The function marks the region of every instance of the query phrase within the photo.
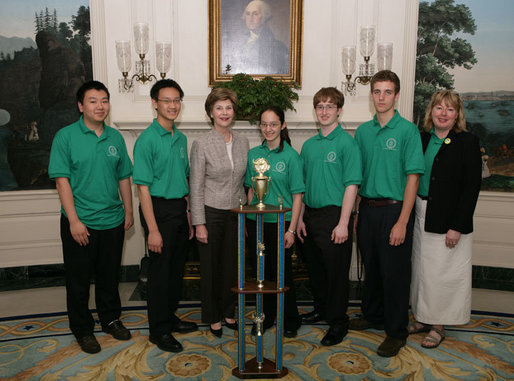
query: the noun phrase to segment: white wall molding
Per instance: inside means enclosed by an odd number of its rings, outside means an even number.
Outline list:
[[[404,33],[403,38],[404,42],[402,51],[396,50],[395,54],[402,54],[401,89],[401,94],[398,103],[398,110],[403,117],[411,121],[413,117],[413,105],[415,82],[415,71],[416,63],[417,41],[418,17],[419,0],[410,0],[405,3]]]
[[[93,75],[94,79],[107,84],[108,78],[107,63],[105,35],[106,34],[105,27],[105,15],[104,0],[90,0],[90,14],[91,36],[92,55],[93,63]]]

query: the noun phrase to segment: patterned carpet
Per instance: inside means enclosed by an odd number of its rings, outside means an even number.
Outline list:
[[[198,332],[175,335],[184,345],[184,351],[177,354],[162,352],[149,342],[146,310],[142,308],[124,309],[122,320],[132,332],[133,338],[126,342],[120,342],[98,331],[97,337],[103,349],[99,354],[91,355],[82,352],[69,331],[66,314],[17,317],[0,320],[0,380],[178,380],[236,380],[231,371],[237,364],[237,336],[225,327],[222,339],[215,338],[204,325]],[[285,380],[514,380],[514,316],[498,316],[475,312],[470,323],[464,326],[447,329],[447,337],[438,349],[429,350],[421,347],[422,334],[410,335],[407,346],[394,358],[381,358],[374,352],[384,337],[384,332],[372,330],[360,332],[351,331],[339,346],[324,347],[319,344],[327,325],[302,326],[296,339],[284,339],[284,364],[290,371]],[[184,305],[178,312],[186,320],[199,321],[199,305]],[[265,357],[273,360],[275,337],[273,328],[265,332]],[[250,321],[246,327],[247,355],[249,359],[255,356],[254,338],[250,334]],[[351,307],[349,313],[351,317],[358,316],[358,307]],[[303,312],[309,311],[309,307],[302,307]],[[253,312],[248,308],[248,316]]]

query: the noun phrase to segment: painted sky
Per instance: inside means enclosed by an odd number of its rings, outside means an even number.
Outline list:
[[[476,54],[477,62],[471,70],[459,68],[451,71],[455,76],[455,89],[460,92],[492,91],[503,90],[514,91],[514,71],[512,63],[514,62],[514,0],[456,0],[456,4],[463,4],[469,7],[475,20],[477,27],[476,35],[463,34],[459,35],[471,44]]]
[[[0,0],[0,35],[7,37],[26,37],[35,38],[34,29],[35,31],[35,12],[39,13],[42,9],[44,13],[46,7],[48,7],[50,13],[53,14],[54,7],[57,11],[57,17],[59,22],[67,22],[71,21],[71,16],[76,14],[80,6],[89,4],[89,0]]]

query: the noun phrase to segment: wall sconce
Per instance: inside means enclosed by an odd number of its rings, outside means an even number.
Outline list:
[[[128,78],[131,67],[131,45],[130,41],[116,41],[116,52],[118,68],[122,72],[123,78],[119,80],[119,92],[129,92],[133,90],[134,80],[144,84],[153,80],[157,80],[156,76],[150,73],[150,62],[145,59],[149,46],[149,28],[147,23],[136,23],[134,26],[134,45],[136,52],[139,56],[139,60],[135,62],[135,72],[129,80]],[[156,66],[161,78],[165,78],[166,74],[170,67],[171,61],[171,42],[156,42]]]
[[[347,81],[343,81],[341,86],[343,91],[347,94],[352,95],[356,95],[356,82],[367,86],[375,72],[375,65],[369,61],[374,52],[375,44],[375,26],[362,26],[360,32],[360,52],[364,59],[364,63],[359,65],[359,74],[351,81],[352,76],[356,68],[356,46],[344,46],[342,49],[342,69]],[[389,42],[377,44],[377,71],[388,69],[389,71],[392,66],[392,60],[393,44]]]

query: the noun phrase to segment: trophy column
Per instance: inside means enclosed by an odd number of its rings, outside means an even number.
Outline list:
[[[284,284],[284,243],[285,213],[292,209],[279,206],[265,205],[265,208],[253,206],[242,206],[231,211],[238,213],[238,287],[231,289],[238,294],[238,367],[233,369],[232,374],[239,378],[281,378],[289,372],[282,364],[283,326],[283,315],[284,293],[289,289]],[[277,281],[273,282],[264,279],[265,258],[265,248],[263,244],[263,217],[265,213],[277,213],[278,231],[277,266]],[[275,339],[275,362],[263,357],[263,337],[262,333],[264,317],[263,308],[263,294],[277,294],[277,319]],[[257,248],[251,248],[257,250],[257,268],[256,281],[245,281],[245,214],[251,214],[257,215]],[[256,325],[257,331],[255,346],[256,346],[256,356],[248,361],[245,361],[246,350],[245,345],[245,294],[256,294],[256,309],[252,315],[252,319]]]

